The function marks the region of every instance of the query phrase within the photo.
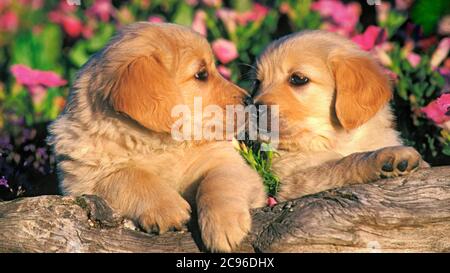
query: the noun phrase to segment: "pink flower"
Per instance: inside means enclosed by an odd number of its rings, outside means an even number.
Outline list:
[[[450,38],[445,38],[441,40],[437,48],[433,54],[432,55],[430,63],[432,68],[434,69],[439,66],[442,62],[447,56],[449,52],[450,48]]]
[[[389,69],[385,68],[383,68],[384,73],[389,77],[389,79],[393,81],[393,82],[397,82],[398,80],[398,75],[394,72]]]
[[[411,52],[407,55],[407,59],[408,61],[411,65],[411,66],[415,68],[419,64],[421,60],[421,56],[415,53]]]
[[[70,13],[76,11],[77,7],[76,5],[70,4],[69,5],[69,1],[65,0],[60,0],[57,10],[58,10],[64,13]]]
[[[206,36],[207,34],[206,21],[205,23],[207,14],[202,10],[197,10],[199,11],[196,11],[193,22],[191,27],[192,27],[193,30],[199,33],[203,36]]]
[[[421,111],[426,114],[427,117],[432,120],[438,125],[450,120],[450,115],[449,111],[450,105],[450,94],[442,94],[438,99],[433,101],[426,106]]]
[[[115,11],[113,6],[111,2],[111,0],[96,0],[92,6],[85,13],[89,16],[96,16],[102,20],[104,22],[110,21],[109,20],[111,15],[112,16],[113,16]]]
[[[382,23],[386,22],[386,21],[388,18],[391,6],[392,5],[388,2],[381,2],[380,4],[375,6],[377,14],[377,22]]]
[[[395,0],[395,8],[398,10],[406,10],[410,7],[413,2],[413,0]]]
[[[16,64],[11,67],[11,72],[14,76],[19,84],[26,86],[32,97],[34,103],[41,103],[45,95],[48,87],[58,87],[66,84],[68,82],[55,73],[50,71],[46,71],[34,70],[24,65],[20,64]]]
[[[353,42],[357,43],[361,48],[367,51],[371,50],[373,48],[377,45],[381,44],[387,40],[387,34],[385,30],[379,27],[375,26],[369,26],[363,34],[361,34],[357,35],[352,38]]]
[[[249,11],[244,12],[237,15],[237,20],[240,25],[245,25],[249,23],[247,22],[253,22],[262,20],[267,14],[269,12],[269,8],[258,3],[254,3],[252,9]]]
[[[10,6],[11,2],[11,0],[4,0],[0,1],[0,12],[4,10],[5,9]]]
[[[220,18],[224,24],[226,28],[229,33],[234,33],[235,29],[236,29],[237,17],[237,12],[236,12],[233,10],[225,8],[220,8],[222,9],[217,10],[216,14],[218,18]]]
[[[65,1],[61,1],[57,9],[49,12],[48,15],[50,21],[54,23],[58,24],[62,27],[64,31],[69,37],[74,38],[80,36],[83,31],[83,25],[80,19],[76,17],[73,13],[77,7],[68,5]]]
[[[48,87],[56,87],[64,85],[68,82],[55,73],[50,71],[46,71],[34,70],[24,65],[20,64],[16,64],[11,67],[11,71],[14,76],[19,83],[26,86],[42,85]]]
[[[13,32],[17,30],[18,26],[18,19],[17,15],[13,12],[11,11],[9,11],[0,16],[0,31]]]
[[[75,38],[79,36],[82,32],[83,31],[83,27],[82,23],[77,17],[71,16],[66,16],[62,19],[62,23],[61,21],[64,30],[70,37]]]
[[[219,60],[221,63],[226,64],[232,61],[238,57],[239,56],[235,45],[233,42],[221,38],[217,40],[212,43],[212,49],[215,55]]]
[[[273,207],[274,206],[278,203],[276,199],[273,197],[268,197],[267,204],[269,207]]]
[[[225,66],[221,65],[219,65],[218,68],[219,73],[225,78],[229,80],[231,77],[231,70]]]
[[[34,10],[40,9],[43,5],[43,0],[19,0],[18,2],[23,6],[28,6],[26,7],[32,6],[30,7]]]
[[[156,23],[161,23],[165,22],[165,19],[163,17],[159,16],[150,16],[148,19],[149,22]]]
[[[450,93],[448,94],[444,94],[440,96],[437,100],[437,103],[440,108],[446,111],[446,114],[447,112],[449,116],[450,114],[450,113],[448,113],[450,106]]]
[[[251,10],[243,12],[237,12],[233,10],[225,8],[219,9],[216,14],[222,20],[226,27],[228,32],[234,32],[237,24],[245,26],[250,22],[254,22],[261,21],[266,16],[269,11],[269,8],[258,3],[254,3]]]
[[[329,31],[339,32],[344,35],[347,36],[354,32],[356,26],[359,20],[359,17],[361,13],[361,6],[357,3],[351,3],[346,5],[339,1],[333,0],[320,0],[311,4],[311,9],[318,12],[323,17],[331,19],[332,23],[326,25]]]
[[[88,25],[85,26],[82,31],[82,36],[87,39],[91,38],[94,34],[94,30],[92,26],[88,24]]]

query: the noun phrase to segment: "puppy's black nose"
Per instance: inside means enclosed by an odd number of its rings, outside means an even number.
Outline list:
[[[253,98],[250,96],[246,96],[244,99],[244,104],[247,105],[252,105],[253,103]]]

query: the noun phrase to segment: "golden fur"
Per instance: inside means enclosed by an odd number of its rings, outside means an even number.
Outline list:
[[[251,227],[250,208],[263,205],[265,196],[261,179],[244,161],[228,141],[189,141],[177,142],[170,136],[170,128],[174,120],[171,116],[171,108],[178,104],[185,104],[192,108],[194,96],[202,97],[204,105],[215,104],[220,106],[242,104],[245,92],[221,77],[215,67],[211,49],[204,38],[187,28],[171,24],[136,23],[126,27],[100,52],[93,56],[81,70],[72,88],[65,110],[50,127],[51,140],[58,158],[58,167],[62,190],[68,195],[95,194],[104,198],[125,216],[135,220],[147,231],[155,230],[161,233],[173,228],[180,228],[190,217],[191,208],[196,210],[203,241],[206,247],[213,251],[230,251],[239,244]],[[210,73],[207,81],[200,81],[193,76],[204,68]]]
[[[388,102],[391,97],[391,88],[388,80],[381,68],[368,53],[361,50],[352,42],[336,34],[320,31],[308,31],[287,36],[270,44],[257,61],[257,77],[260,82],[260,88],[253,97],[256,104],[279,105],[280,115],[280,157],[275,160],[273,167],[283,183],[278,198],[283,199],[293,198],[350,183],[360,183],[374,180],[383,177],[402,175],[414,170],[419,166],[420,155],[412,148],[400,146],[401,142],[398,132],[394,128],[393,116]],[[310,80],[304,85],[296,86],[288,81],[293,74],[306,77]]]

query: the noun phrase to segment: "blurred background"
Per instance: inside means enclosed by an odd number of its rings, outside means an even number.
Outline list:
[[[413,146],[433,165],[450,164],[450,94],[444,93],[450,91],[450,59],[448,55],[450,44],[450,0],[345,1],[335,0],[288,0],[266,1],[234,0],[134,0],[124,1],[102,0],[0,0],[0,200],[8,200],[23,196],[58,193],[55,172],[55,158],[45,142],[47,133],[46,126],[62,111],[71,84],[77,71],[88,59],[91,54],[101,49],[114,33],[123,26],[136,21],[171,22],[189,26],[206,37],[211,42],[220,72],[227,78],[248,90],[252,84],[250,64],[254,64],[256,56],[273,40],[290,33],[306,29],[324,29],[339,33],[349,38],[376,57],[392,80],[395,94],[392,102],[397,118],[397,126],[406,144]]]

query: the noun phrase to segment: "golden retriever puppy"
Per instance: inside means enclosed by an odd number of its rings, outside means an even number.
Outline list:
[[[359,49],[356,44],[339,35],[322,31],[309,31],[290,35],[272,43],[257,60],[257,76],[259,87],[253,97],[256,104],[279,105],[279,143],[280,157],[275,160],[273,167],[282,182],[279,194],[281,200],[293,198],[353,183],[362,183],[385,177],[393,177],[408,174],[422,165],[427,165],[413,148],[403,146],[398,133],[394,128],[394,118],[388,103],[392,95],[388,79],[381,68],[369,54]]]
[[[53,144],[58,160],[59,175],[63,192],[70,195],[95,194],[104,198],[124,216],[135,220],[143,229],[162,233],[172,228],[179,228],[190,219],[191,209],[196,209],[203,242],[210,251],[230,251],[239,244],[251,227],[250,208],[264,205],[265,195],[262,183],[257,173],[251,169],[234,149],[230,141],[187,140],[181,141],[172,138],[171,127],[175,120],[171,110],[178,105],[186,105],[190,108],[194,107],[194,97],[201,97],[203,105],[217,105],[223,108],[227,105],[242,105],[246,92],[222,78],[216,69],[211,49],[206,40],[188,28],[172,24],[154,24],[141,22],[129,25],[116,35],[104,49],[92,57],[80,71],[72,88],[64,111],[50,127],[51,136],[49,140]]]

